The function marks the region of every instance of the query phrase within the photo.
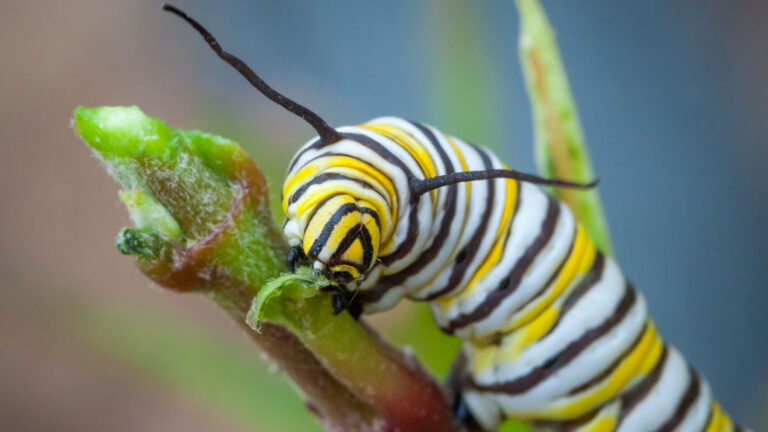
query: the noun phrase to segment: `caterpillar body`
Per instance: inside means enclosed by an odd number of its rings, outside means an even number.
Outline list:
[[[628,283],[614,259],[600,252],[566,205],[549,196],[537,184],[571,187],[592,187],[555,179],[543,179],[507,169],[492,152],[440,132],[433,127],[394,117],[379,118],[365,124],[334,129],[312,111],[272,89],[239,58],[223,50],[214,37],[196,21],[170,4],[163,8],[183,18],[201,34],[212,49],[268,98],[307,121],[320,135],[299,149],[288,168],[281,201],[286,215],[283,230],[291,246],[288,266],[310,265],[333,282],[335,309],[349,308],[352,315],[389,309],[404,297],[431,302],[434,318],[444,331],[463,339],[458,389],[472,416],[484,429],[493,429],[506,417],[524,418],[543,430],[640,432],[645,431],[722,432],[740,430],[712,397],[709,386],[656,331],[642,295]]]
[[[649,317],[643,297],[625,279],[615,261],[596,250],[585,230],[577,223],[568,207],[552,198],[536,185],[512,179],[496,179],[449,185],[412,197],[412,181],[463,171],[503,169],[503,164],[489,151],[444,134],[432,127],[389,116],[355,127],[339,127],[343,139],[326,146],[317,138],[300,149],[291,163],[283,189],[284,231],[292,245],[300,248],[316,269],[358,291],[365,313],[388,309],[404,297],[431,301],[436,322],[446,332],[462,337],[465,360],[462,394],[475,418],[489,430],[507,416],[537,421],[548,428],[591,431],[728,431],[737,429],[712,397],[708,385],[684,360],[678,351],[663,342]]]

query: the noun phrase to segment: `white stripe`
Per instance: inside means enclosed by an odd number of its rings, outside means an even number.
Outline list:
[[[656,430],[666,422],[673,414],[689,383],[688,367],[684,360],[677,350],[672,347],[668,347],[667,358],[665,364],[658,381],[644,399],[638,403],[630,413],[624,419],[617,432],[631,432]]]

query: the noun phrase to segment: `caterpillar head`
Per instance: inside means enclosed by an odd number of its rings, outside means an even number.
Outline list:
[[[300,248],[302,253],[313,267],[327,278],[340,284],[363,279],[374,265],[378,256],[381,239],[381,228],[378,214],[369,203],[345,194],[332,196],[321,202],[307,214],[303,232],[296,236],[288,231],[300,224],[286,223],[286,233],[294,246]]]

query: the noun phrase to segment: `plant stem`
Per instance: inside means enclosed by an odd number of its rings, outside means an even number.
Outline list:
[[[452,429],[452,414],[446,411],[447,404],[441,389],[425,371],[416,359],[387,344],[379,335],[361,321],[357,326],[350,315],[345,313],[334,317],[329,296],[307,298],[294,306],[294,319],[289,326],[325,367],[355,395],[375,408],[390,424],[392,430],[446,431]]]
[[[195,292],[207,295],[226,311],[304,392],[308,405],[327,430],[395,431],[451,431],[453,426],[452,417],[439,386],[417,363],[387,344],[368,328],[347,315],[333,316],[328,294],[318,292],[299,302],[282,303],[284,315],[296,317],[289,329],[267,322],[258,334],[247,327],[246,317],[254,297],[266,282],[286,271],[287,244],[271,215],[266,181],[252,159],[233,141],[200,132],[172,129],[159,120],[146,116],[136,107],[110,107],[90,109],[80,107],[75,110],[74,126],[83,139],[95,150],[125,189],[121,195],[137,227],[124,230],[118,238],[118,248],[122,253],[135,255],[140,269],[159,285],[178,292]]]
[[[307,408],[314,413],[325,430],[330,431],[379,431],[381,422],[379,416],[372,408],[347,389],[341,382],[331,375],[328,371],[296,336],[283,327],[269,323],[263,325],[260,332],[253,331],[246,323],[246,315],[251,305],[252,295],[249,288],[241,284],[230,286],[225,290],[218,290],[210,295],[214,301],[228,313],[233,320],[245,330],[248,335],[273,362],[299,386],[307,399],[306,404]]]

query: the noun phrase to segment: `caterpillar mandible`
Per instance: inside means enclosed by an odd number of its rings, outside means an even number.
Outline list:
[[[362,125],[332,128],[314,112],[275,91],[238,58],[224,50],[206,29],[175,7],[167,5],[163,7],[188,21],[204,38],[211,48],[266,96],[309,123],[319,134],[300,149],[288,168],[283,190],[284,232],[290,244],[288,266],[309,265],[333,282],[335,312],[347,309],[354,315],[389,309],[404,297],[431,302],[434,317],[442,330],[463,339],[463,361],[458,382],[461,397],[475,421],[490,431],[508,416],[524,419],[545,430],[608,431],[741,431],[714,400],[709,387],[674,348],[664,343],[649,317],[643,296],[626,280],[614,259],[599,252],[566,205],[546,194],[538,184],[566,187],[592,187],[596,185],[541,178],[507,169],[492,152],[443,133],[431,126],[395,117],[378,118]]]

